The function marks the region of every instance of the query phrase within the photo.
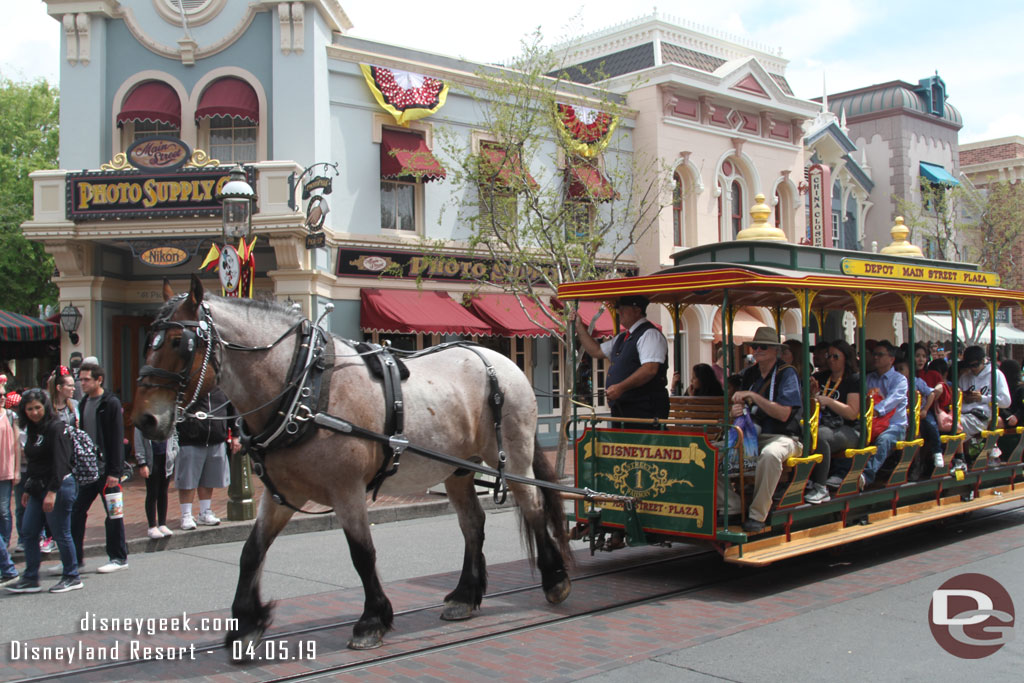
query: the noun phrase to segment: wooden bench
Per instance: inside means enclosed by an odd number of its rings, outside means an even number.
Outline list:
[[[672,396],[670,400],[670,408],[669,419],[674,422],[666,426],[668,431],[682,431],[691,426],[698,426],[708,428],[708,438],[712,441],[723,440],[724,398],[720,396],[704,397]],[[743,446],[743,434],[741,428],[733,427],[737,432],[737,450],[740,473],[742,478],[744,457]],[[745,488],[741,477],[738,487],[741,503],[740,515],[746,516],[746,507]],[[726,439],[720,452],[722,457],[728,458],[728,445]],[[718,507],[718,501],[716,492],[716,510]]]
[[[886,482],[886,486],[897,486],[907,483],[909,479],[909,472],[914,460],[924,443],[923,437],[911,440],[898,440],[894,446],[894,452],[898,455],[892,471]],[[916,390],[912,393],[915,397],[913,416],[916,425],[915,433],[920,434],[920,420],[921,396]]]
[[[821,463],[823,456],[820,452],[816,454],[821,405],[814,401],[810,424],[811,445],[810,449],[811,455],[793,454],[784,463],[784,468],[792,471],[792,477],[782,494],[776,509],[782,509],[803,504],[807,483],[810,476],[817,464]]]

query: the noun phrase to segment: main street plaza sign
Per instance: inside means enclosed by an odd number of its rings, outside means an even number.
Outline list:
[[[647,531],[676,535],[710,538],[714,535],[714,511],[717,451],[702,432],[624,431],[588,428],[576,443],[577,480],[597,490],[636,498],[640,523]],[[621,503],[602,503],[601,522],[626,526],[626,514]],[[587,503],[579,501],[576,512],[578,519],[586,519]]]

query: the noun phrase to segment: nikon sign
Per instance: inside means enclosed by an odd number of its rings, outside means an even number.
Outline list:
[[[151,174],[133,170],[69,173],[66,177],[66,217],[73,222],[100,220],[138,218],[215,216],[221,213],[221,204],[218,198],[221,189],[228,180],[230,169],[226,167],[182,169],[172,173]],[[247,168],[247,182],[254,183],[252,168]]]

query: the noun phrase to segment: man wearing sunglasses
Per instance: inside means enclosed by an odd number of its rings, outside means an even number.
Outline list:
[[[976,437],[982,430],[987,429],[991,418],[991,409],[990,396],[993,370],[992,365],[988,360],[982,347],[973,344],[965,349],[958,383],[963,395],[961,422],[964,431],[970,439]],[[1001,408],[1008,408],[1012,402],[1006,378],[997,367],[996,372],[996,403]]]
[[[616,307],[621,333],[614,338],[599,345],[591,336],[581,318],[575,317],[576,328],[582,347],[594,358],[606,358],[612,362],[607,374],[605,394],[614,417],[667,418],[669,413],[669,399],[667,387],[667,342],[664,336],[645,316],[649,300],[642,296],[631,295],[619,298]]]
[[[755,424],[760,427],[758,446],[760,451],[756,469],[754,496],[743,529],[750,534],[762,531],[772,504],[772,497],[782,473],[785,460],[792,455],[801,453],[802,446],[797,437],[802,433],[799,421],[802,398],[799,379],[794,368],[781,362],[779,358],[781,345],[777,331],[769,326],[757,328],[751,345],[756,364],[743,372],[740,385],[742,390],[733,393],[731,415],[735,418],[747,410]]]

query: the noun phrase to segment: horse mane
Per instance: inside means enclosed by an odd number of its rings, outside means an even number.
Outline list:
[[[250,313],[261,313],[273,316],[288,324],[292,324],[304,318],[300,310],[287,304],[270,299],[227,298],[207,293],[204,298],[206,301],[229,304],[233,306],[239,306]],[[185,295],[179,294],[166,301],[157,312],[155,318],[157,320],[165,320],[170,318],[184,299]]]

